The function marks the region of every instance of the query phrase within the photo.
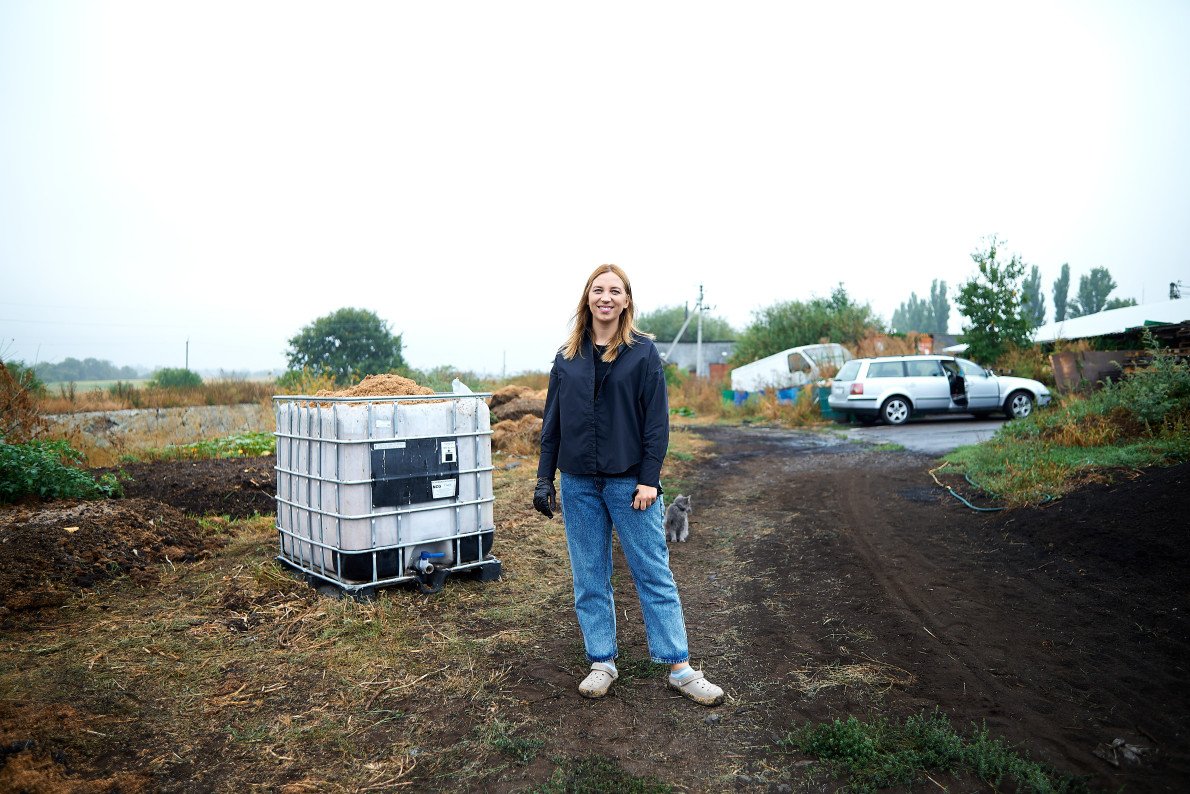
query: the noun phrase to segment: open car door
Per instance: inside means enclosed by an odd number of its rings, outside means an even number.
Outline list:
[[[967,382],[962,370],[956,361],[952,359],[945,359],[940,362],[947,375],[949,383],[952,406],[956,410],[966,410],[968,405]]]

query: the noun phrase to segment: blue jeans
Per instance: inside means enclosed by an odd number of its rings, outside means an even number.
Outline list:
[[[646,511],[632,509],[632,499],[637,485],[636,478],[571,475],[563,472],[561,476],[562,509],[572,569],[576,610],[588,658],[592,662],[613,660],[617,655],[616,622],[612,583],[612,532],[614,524],[640,599],[651,658],[656,663],[673,664],[688,661],[687,639],[681,603],[671,570],[663,527],[663,506],[660,498]]]

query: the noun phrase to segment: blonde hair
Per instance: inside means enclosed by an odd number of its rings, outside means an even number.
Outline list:
[[[619,325],[602,356],[604,363],[616,360],[620,345],[633,346],[637,341],[633,335],[639,335],[652,339],[652,335],[641,331],[635,324],[635,303],[630,282],[624,270],[615,264],[603,264],[596,268],[588,278],[572,320],[572,327],[567,339],[561,350],[563,357],[570,361],[581,354],[584,338],[591,333],[593,319],[588,302],[593,283],[598,277],[606,273],[612,273],[622,281],[629,301],[619,318]]]

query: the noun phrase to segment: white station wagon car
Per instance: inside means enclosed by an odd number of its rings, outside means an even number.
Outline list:
[[[1028,417],[1034,407],[1047,405],[1052,397],[1048,388],[1037,380],[998,375],[966,359],[939,355],[910,355],[856,359],[846,362],[835,377],[829,398],[830,408],[845,422],[853,416],[866,424],[879,420],[894,425],[904,424],[913,414],[942,413],[963,413],[983,417],[1001,411],[1011,419]]]

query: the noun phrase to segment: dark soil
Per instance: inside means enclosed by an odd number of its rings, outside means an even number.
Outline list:
[[[1184,791],[1190,784],[1190,687],[1185,686],[1190,658],[1187,521],[1190,495],[1190,464],[1150,470],[1107,485],[1091,485],[1045,508],[976,514],[934,487],[926,471],[935,461],[911,454],[856,451],[851,445],[822,446],[819,439],[776,432],[715,430],[706,433],[717,442],[718,460],[699,477],[703,539],[732,520],[733,502],[775,531],[739,539],[736,552],[746,572],[730,590],[747,655],[727,672],[730,688],[759,702],[747,721],[756,745],[800,720],[823,720],[852,713],[902,716],[939,707],[957,725],[981,724],[1058,770],[1087,778],[1093,788]],[[894,686],[874,700],[869,692],[827,691],[815,698],[771,686],[801,667],[859,663],[875,660],[912,674],[912,684]],[[1151,749],[1142,765],[1114,767],[1097,756],[1117,738]]]
[[[4,564],[0,566],[0,625],[9,613],[63,604],[76,590],[89,588],[106,579],[128,574],[137,583],[148,584],[155,580],[159,564],[187,562],[203,557],[225,542],[202,529],[196,520],[168,505],[145,498],[91,502],[71,501],[11,506],[0,512],[0,548]]]
[[[152,499],[166,503],[186,513],[197,515],[220,515],[232,518],[242,518],[275,512],[275,458],[271,456],[256,457],[136,463],[96,471],[120,473],[130,478],[122,483],[125,496]]]

